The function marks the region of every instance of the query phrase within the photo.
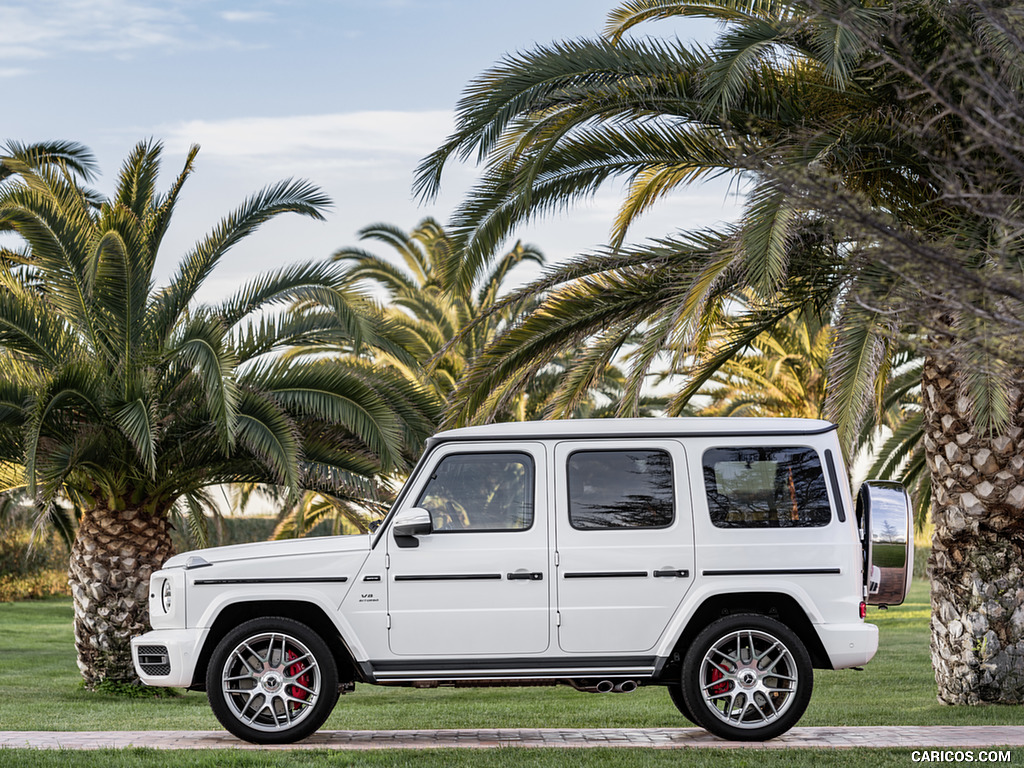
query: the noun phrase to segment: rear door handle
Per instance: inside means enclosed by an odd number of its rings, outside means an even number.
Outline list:
[[[538,581],[543,580],[543,572],[513,572],[507,574],[507,580],[521,580]]]
[[[689,578],[689,571],[684,569],[666,569],[664,570],[655,570],[653,573],[654,577],[668,577]]]

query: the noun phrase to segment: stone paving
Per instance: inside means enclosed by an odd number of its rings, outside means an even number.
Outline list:
[[[148,747],[159,749],[373,749],[461,747],[486,748],[515,746],[573,748],[577,747],[716,748],[846,748],[857,747],[956,748],[1024,747],[1024,726],[881,726],[877,727],[797,727],[777,739],[763,743],[733,742],[721,740],[698,728],[598,729],[510,729],[351,731],[321,731],[298,744],[267,747],[248,744],[223,731],[117,731],[95,732],[0,731],[0,748],[81,749]]]

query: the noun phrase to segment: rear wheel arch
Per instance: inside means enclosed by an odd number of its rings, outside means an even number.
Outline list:
[[[191,690],[205,690],[207,669],[211,657],[220,640],[236,627],[249,620],[271,616],[279,616],[292,619],[306,625],[318,633],[331,651],[336,663],[339,683],[350,683],[359,679],[358,667],[355,663],[353,657],[337,627],[321,607],[313,603],[302,601],[262,601],[246,601],[229,604],[219,613],[207,636],[192,678]]]
[[[670,683],[677,680],[686,651],[700,632],[713,622],[723,617],[735,614],[761,614],[777,620],[789,627],[798,637],[807,649],[814,669],[833,669],[832,664],[818,635],[805,611],[791,595],[774,592],[735,592],[718,594],[707,598],[690,618],[675,645],[669,660],[659,677]]]

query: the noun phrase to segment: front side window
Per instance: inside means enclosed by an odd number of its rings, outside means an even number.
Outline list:
[[[430,511],[434,532],[475,531],[505,531],[524,530],[531,527],[534,515],[533,502],[534,494],[533,461],[528,455],[519,453],[496,453],[492,454],[458,454],[446,456],[436,466],[416,505]]]
[[[717,448],[706,451],[703,460],[703,473],[711,520],[716,527],[733,528],[817,527],[827,525],[832,517],[823,471],[816,451],[805,447],[745,447],[741,448]]]
[[[569,456],[567,464],[570,524],[577,529],[661,528],[672,524],[674,517],[674,498],[672,462],[668,452],[653,450],[628,450],[624,451],[576,451]]]

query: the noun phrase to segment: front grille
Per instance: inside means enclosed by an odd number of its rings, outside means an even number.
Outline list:
[[[166,676],[170,674],[171,670],[167,648],[163,646],[146,645],[148,646],[139,646],[138,651],[138,658],[139,666],[144,673],[154,676]]]

